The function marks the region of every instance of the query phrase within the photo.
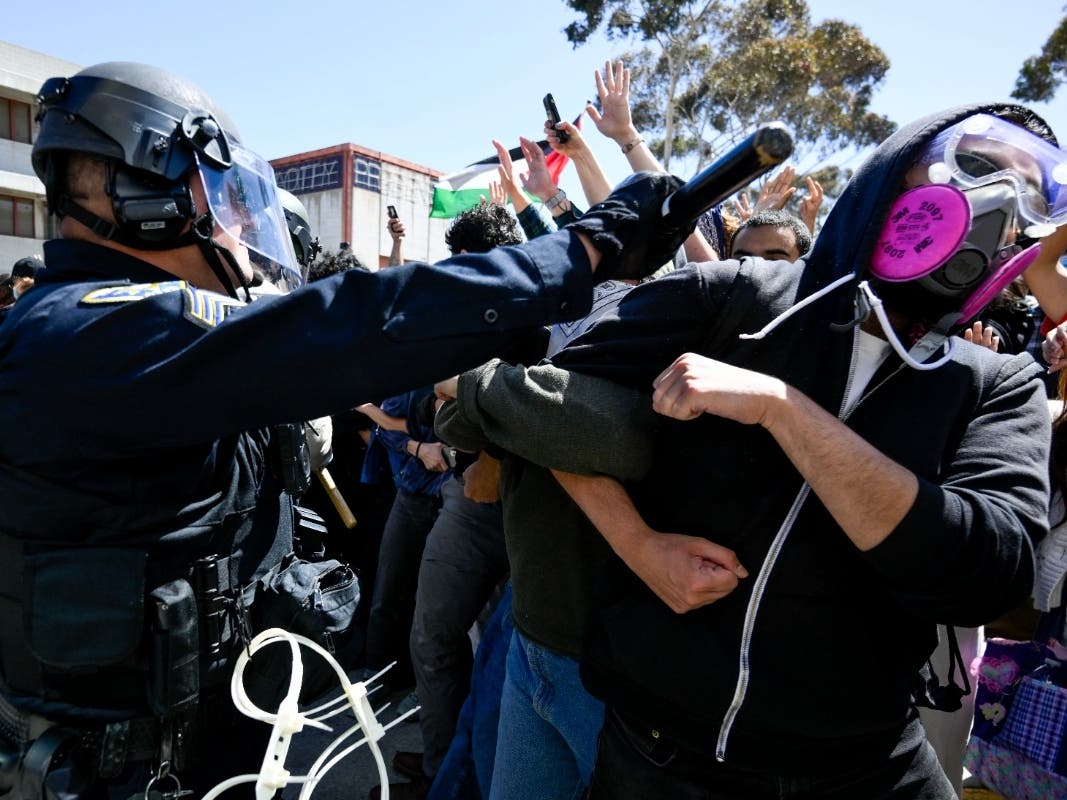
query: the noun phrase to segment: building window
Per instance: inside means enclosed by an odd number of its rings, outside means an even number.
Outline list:
[[[32,200],[5,195],[0,195],[0,235],[34,238],[34,204]]]
[[[379,162],[356,156],[354,166],[354,186],[378,192],[380,192],[381,185],[381,167]]]
[[[32,142],[32,109],[29,104],[22,102],[5,98],[0,98],[0,139],[7,139],[28,144]]]

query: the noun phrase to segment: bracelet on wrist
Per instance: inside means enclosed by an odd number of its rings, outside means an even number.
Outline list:
[[[560,188],[555,195],[547,200],[544,204],[546,209],[551,210],[555,209],[558,206],[566,199],[566,193]]]
[[[633,149],[639,145],[644,143],[645,141],[643,137],[639,135],[631,141],[621,146],[621,151],[624,155],[628,155]]]
[[[415,457],[418,458],[419,456],[419,451],[421,447],[422,442],[421,441],[416,443]]]

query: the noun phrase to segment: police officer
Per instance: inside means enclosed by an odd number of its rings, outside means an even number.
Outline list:
[[[219,779],[248,769],[235,763],[234,748],[243,737],[224,725],[227,675],[242,619],[241,593],[291,550],[292,512],[271,458],[272,425],[317,417],[462,371],[491,356],[514,330],[582,316],[591,304],[591,268],[606,278],[639,273],[665,260],[645,246],[663,199],[678,184],[665,176],[647,176],[590,210],[582,233],[564,232],[524,245],[435,265],[407,265],[378,274],[353,271],[247,305],[252,267],[284,291],[302,283],[270,166],[245,146],[232,122],[201,89],[164,70],[132,63],[105,63],[45,83],[38,97],[40,129],[31,154],[61,236],[45,245],[46,271],[0,326],[0,415],[7,423],[0,444],[0,690],[0,797],[129,796],[140,791],[169,798],[182,786],[203,792]],[[660,235],[664,251],[672,253],[684,230]],[[624,252],[641,251],[641,264]]]

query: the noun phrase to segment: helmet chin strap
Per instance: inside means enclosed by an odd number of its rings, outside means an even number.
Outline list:
[[[248,280],[232,252],[211,238],[214,231],[214,217],[208,212],[192,222],[191,231],[195,236],[195,242],[215,276],[222,285],[228,295],[235,299],[241,299],[230,276],[235,276],[245,296],[244,301],[251,304],[252,300]],[[226,265],[231,269],[227,272]]]
[[[934,370],[944,365],[951,359],[956,344],[955,339],[949,332],[960,316],[957,312],[952,312],[942,317],[934,327],[915,343],[910,350],[906,350],[897,336],[885,310],[883,303],[870,287],[867,281],[861,281],[858,285],[861,295],[861,304],[865,303],[875,314],[888,342],[904,362],[913,368],[922,371]],[[944,355],[934,362],[924,363],[925,360],[940,350],[944,350]]]
[[[214,231],[214,218],[210,211],[193,220],[188,231],[173,239],[161,242],[147,242],[126,233],[120,227],[90,211],[66,195],[60,200],[58,217],[70,216],[101,238],[121,244],[135,250],[160,251],[172,250],[193,245],[198,247],[212,271],[229,296],[239,301],[240,297],[230,275],[235,276],[245,295],[245,302],[251,302],[252,298],[247,280],[234,255],[211,237]],[[228,273],[223,261],[231,268]]]

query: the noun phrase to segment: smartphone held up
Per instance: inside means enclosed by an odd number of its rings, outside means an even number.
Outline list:
[[[570,136],[564,131],[555,127],[562,121],[552,94],[549,93],[544,96],[543,101],[546,114],[553,128],[556,128],[560,143],[566,143]]]

